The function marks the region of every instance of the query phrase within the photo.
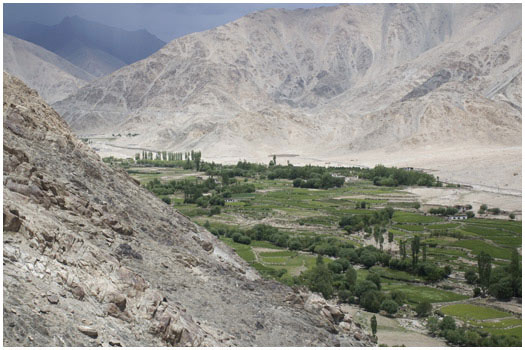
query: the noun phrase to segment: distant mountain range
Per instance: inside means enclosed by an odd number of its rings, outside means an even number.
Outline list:
[[[115,141],[122,148],[132,144],[152,149],[169,150],[201,149],[208,157],[233,156],[266,159],[268,154],[293,153],[323,158],[327,155],[345,155],[374,150],[402,150],[443,145],[464,149],[475,149],[474,144],[512,146],[521,144],[521,26],[521,8],[519,4],[355,4],[294,11],[274,9],[254,13],[214,29],[185,36],[174,40],[146,59],[127,66],[82,88],[74,95],[53,105],[77,133],[137,133],[137,137]]]
[[[30,42],[9,35],[3,34],[3,70],[21,79],[29,86],[37,91],[41,97],[45,99],[49,104],[65,98],[76,91],[88,82],[94,80],[95,76],[92,75],[52,52]]]
[[[165,45],[163,41],[145,30],[129,31],[86,20],[77,16],[65,17],[59,24],[50,26],[32,22],[21,22],[9,25],[4,25],[4,33],[12,35],[40,46],[60,56],[93,75],[99,77],[110,73],[124,66],[145,58],[158,50]]]

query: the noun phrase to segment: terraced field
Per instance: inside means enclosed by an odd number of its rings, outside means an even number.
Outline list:
[[[381,249],[381,244],[368,232],[349,234],[338,225],[342,217],[352,214],[371,215],[390,204],[396,210],[386,230],[392,234],[393,241],[388,243],[388,234],[384,233],[384,249],[395,257],[400,258],[400,242],[410,242],[415,235],[419,235],[422,245],[426,245],[426,259],[441,266],[451,265],[453,273],[444,283],[428,283],[422,278],[404,271],[375,266],[368,270],[356,264],[358,282],[364,280],[371,272],[379,274],[383,292],[401,291],[406,295],[408,304],[413,307],[424,301],[437,304],[450,302],[467,301],[472,297],[472,287],[466,287],[463,272],[477,265],[476,256],[483,250],[494,258],[494,265],[507,265],[510,261],[513,248],[521,248],[521,221],[480,219],[476,218],[458,221],[450,221],[443,217],[429,215],[419,210],[413,196],[399,188],[379,187],[366,180],[353,181],[341,187],[323,190],[292,187],[292,181],[281,179],[269,180],[256,177],[240,178],[236,181],[255,185],[256,191],[251,193],[234,193],[221,209],[220,214],[210,215],[210,211],[193,204],[184,203],[184,193],[176,192],[168,196],[173,206],[199,224],[211,228],[223,228],[230,231],[250,229],[258,224],[270,225],[293,238],[310,237],[332,237],[351,244],[356,248],[371,245]],[[253,240],[248,244],[235,243],[232,238],[220,235],[220,239],[234,249],[240,257],[247,261],[263,275],[286,283],[315,265],[316,255],[302,251],[292,251],[268,242]],[[442,311],[491,334],[519,334],[521,340],[521,321],[515,317],[497,310],[468,304],[457,304],[443,307]],[[196,182],[206,178],[205,174],[183,169],[156,169],[132,168],[127,171],[142,183],[158,178],[161,182],[171,179],[188,178]],[[327,263],[333,259],[325,256],[323,260]],[[468,319],[461,315],[471,315]]]
[[[445,306],[440,309],[445,315],[453,316],[455,318],[473,327],[481,329],[490,334],[505,335],[514,335],[521,339],[522,339],[522,320],[507,312],[505,312],[489,307],[471,304],[455,304]]]

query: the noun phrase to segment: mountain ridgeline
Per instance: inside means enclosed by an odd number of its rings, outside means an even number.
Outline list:
[[[65,17],[59,24],[50,26],[40,24],[32,22],[21,22],[5,26],[3,32],[33,43],[53,52],[93,75],[100,76],[110,73],[119,68],[145,58],[160,49],[165,43],[145,30],[129,31],[104,25],[96,22],[86,20],[77,16]]]
[[[475,143],[502,145],[520,145],[521,123],[521,5],[489,4],[381,4],[377,5],[343,5],[305,10],[272,9],[251,14],[214,29],[185,36],[174,40],[148,58],[125,67],[82,88],[75,94],[53,105],[78,134],[117,132],[139,134],[131,140],[123,139],[114,142],[125,147],[129,141],[146,148],[177,150],[199,149],[211,157],[232,154],[242,157],[260,156],[280,152],[316,155],[340,152],[357,152],[375,149],[395,149],[442,144],[463,145]]]

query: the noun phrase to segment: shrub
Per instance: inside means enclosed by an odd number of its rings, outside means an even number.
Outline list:
[[[357,274],[356,270],[350,265],[346,271],[345,274],[345,281],[350,288],[356,284]]]
[[[477,274],[474,270],[470,269],[465,272],[465,278],[467,283],[472,285],[473,284],[477,283],[478,278]]]
[[[489,212],[495,215],[496,215],[500,214],[501,210],[498,208],[492,208],[488,209]]]
[[[385,299],[381,304],[380,308],[385,311],[389,314],[391,315],[395,314],[398,310],[399,306],[398,305],[394,300],[390,299]]]
[[[358,282],[355,289],[355,295],[361,299],[362,295],[369,291],[377,291],[377,287],[376,284],[368,280],[363,280],[365,281]]]
[[[342,266],[342,271],[346,271],[349,267],[350,266],[350,262],[346,259],[339,258],[334,261]]]
[[[477,288],[474,288],[473,293],[473,297],[479,297],[481,294],[481,289],[479,287],[475,287]]]
[[[427,321],[427,328],[432,335],[435,335],[439,333],[439,322],[438,318],[433,316],[434,317],[429,317]]]
[[[366,311],[371,312],[377,313],[380,309],[381,299],[381,294],[377,291],[372,290],[368,290],[368,291],[364,293],[360,299],[360,304]]]
[[[432,309],[432,305],[427,301],[423,301],[417,305],[415,310],[416,312],[418,317],[422,317],[427,316],[431,313]]]
[[[407,297],[405,293],[401,291],[395,290],[393,291],[392,291],[390,295],[393,301],[394,300],[398,305],[402,305],[406,303],[407,299]]]
[[[209,216],[217,215],[221,213],[221,211],[220,207],[216,206],[212,207],[212,208],[209,213]]]
[[[379,274],[373,272],[369,273],[365,280],[368,280],[372,282],[377,286],[377,290],[381,290],[381,279],[379,275]]]
[[[475,217],[475,216],[474,212],[470,211],[468,211],[466,212],[467,218],[471,218]]]
[[[168,197],[163,197],[161,198],[163,202],[169,205],[170,203],[171,205],[171,199]]]
[[[456,324],[454,318],[450,316],[445,316],[441,321],[439,327],[440,329],[444,331],[451,330],[455,330],[456,328]]]
[[[350,290],[346,289],[341,289],[343,290],[339,290],[338,295],[340,301],[349,303],[353,301],[353,294]]]
[[[328,265],[328,268],[333,272],[337,274],[341,273],[343,270],[343,268],[341,264],[335,261],[331,261]]]
[[[376,255],[368,250],[365,250],[361,253],[360,258],[360,262],[368,268],[369,268],[377,263]]]
[[[332,273],[324,263],[318,263],[312,270],[310,274],[307,282],[309,287],[311,291],[322,293],[323,297],[327,299],[331,297],[333,293],[333,282]]]
[[[243,235],[239,233],[237,233],[233,235],[233,241],[238,243],[243,244],[249,245],[251,243],[251,239],[247,236]]]
[[[514,294],[514,292],[511,277],[506,277],[501,279],[496,283],[491,284],[489,288],[488,293],[492,296],[500,300],[509,300]]]
[[[510,219],[513,220],[515,219],[515,214],[514,213],[510,213],[509,216]]]
[[[445,331],[445,339],[450,343],[454,344],[458,344],[462,341],[462,337],[461,333],[457,330],[452,330],[450,329]]]

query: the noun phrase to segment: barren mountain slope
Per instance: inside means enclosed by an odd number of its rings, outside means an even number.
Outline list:
[[[21,79],[32,88],[36,89],[39,93],[48,103],[52,103],[62,99],[74,93],[79,88],[88,82],[93,80],[94,76],[86,72],[57,55],[43,48],[31,43],[9,35],[4,34],[3,39],[3,65],[5,71]]]
[[[117,171],[106,166],[92,150],[74,136],[59,115],[19,80],[4,73],[4,131],[3,254],[4,258],[3,293],[3,337],[5,346],[88,346],[239,345],[279,346],[306,345],[329,346],[337,345],[354,346],[373,345],[370,337],[336,306],[330,306],[319,296],[296,292],[275,282],[264,280],[230,249],[201,227],[197,226],[142,188],[123,171]]]
[[[517,4],[399,4],[395,5],[344,5],[307,10],[286,11],[274,9],[252,14],[218,28],[176,39],[148,58],[126,67],[83,88],[76,94],[54,105],[77,133],[139,133],[136,137],[118,139],[114,144],[162,150],[201,149],[208,159],[231,155],[262,160],[270,153],[295,153],[309,157],[342,156],[377,149],[400,150],[407,152],[414,148],[445,144],[458,147],[476,144],[504,147],[521,145],[521,7]]]

